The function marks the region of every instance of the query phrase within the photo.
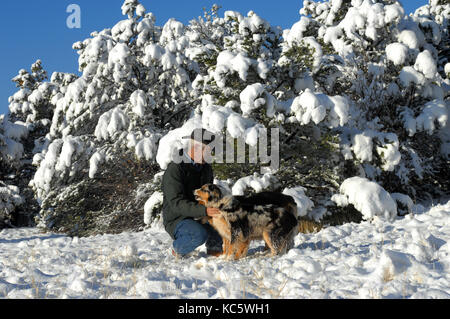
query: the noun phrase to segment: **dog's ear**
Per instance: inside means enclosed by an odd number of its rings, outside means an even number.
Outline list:
[[[217,185],[213,184],[207,184],[207,189],[210,195],[210,201],[215,202],[219,201],[223,196],[223,195],[220,189]]]
[[[222,198],[222,194],[221,190],[217,187],[216,186],[213,193],[216,199],[218,200]]]

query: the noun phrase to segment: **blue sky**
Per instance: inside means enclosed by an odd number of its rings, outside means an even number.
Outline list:
[[[110,28],[126,17],[121,14],[121,6],[124,0],[16,0],[12,1],[2,1],[2,9],[0,13],[0,36],[2,40],[0,47],[0,114],[8,112],[8,97],[15,93],[17,89],[11,79],[22,69],[30,70],[30,65],[40,58],[50,77],[54,71],[74,73],[78,74],[78,56],[72,48],[72,44],[85,39],[89,37],[91,32]],[[162,26],[170,18],[174,18],[186,24],[192,19],[202,15],[202,7],[209,9],[215,2],[223,7],[220,12],[221,16],[225,10],[231,10],[238,11],[245,15],[248,11],[253,10],[272,25],[280,25],[283,29],[289,28],[299,20],[299,10],[302,6],[303,0],[281,0],[277,1],[259,0],[167,0],[163,1],[141,0],[147,11],[153,12],[157,19],[156,24]],[[81,29],[69,29],[65,23],[69,15],[66,10],[70,4],[78,4],[81,9]],[[401,2],[407,13],[413,12],[418,7],[426,4],[428,0],[403,0]]]

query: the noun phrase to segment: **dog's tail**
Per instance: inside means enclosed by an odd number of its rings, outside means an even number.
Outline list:
[[[292,200],[293,201],[289,201],[285,207],[285,209],[295,216],[296,216],[298,223],[297,227],[295,227],[295,228],[297,232],[294,236],[294,237],[299,233],[314,233],[320,231],[323,227],[321,224],[311,219],[303,217],[297,217],[298,215],[296,202]]]
[[[302,233],[308,234],[309,233],[315,233],[320,231],[323,227],[321,224],[311,219],[306,218],[302,217],[303,218],[299,218],[298,223],[299,221],[298,228],[299,232]]]

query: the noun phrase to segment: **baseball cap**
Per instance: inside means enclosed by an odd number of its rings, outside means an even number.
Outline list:
[[[215,135],[211,132],[203,128],[197,128],[192,131],[191,135],[182,137],[184,139],[192,139],[196,141],[200,142],[204,144],[208,144],[214,141],[215,139]]]

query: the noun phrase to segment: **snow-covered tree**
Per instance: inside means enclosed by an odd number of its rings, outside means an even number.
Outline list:
[[[434,0],[407,17],[399,2],[392,0],[354,0],[304,1],[299,20],[286,31],[272,25],[253,11],[244,14],[226,10],[222,16],[217,5],[186,25],[171,18],[162,26],[155,25],[156,18],[137,0],[125,0],[121,9],[126,19],[73,45],[78,52],[81,77],[55,72],[48,83],[39,61],[33,66],[31,75],[22,70],[14,80],[21,88],[10,101],[10,114],[3,119],[0,128],[0,150],[11,159],[22,157],[21,141],[31,125],[46,125],[35,142],[32,161],[36,171],[29,184],[41,209],[37,221],[44,228],[81,235],[141,228],[157,216],[161,201],[160,178],[167,165],[185,143],[181,138],[201,126],[215,133],[231,136],[237,145],[237,139],[243,140],[247,148],[257,146],[262,134],[272,128],[279,129],[280,168],[274,169],[264,163],[213,163],[217,182],[237,195],[273,188],[294,197],[299,207],[299,215],[329,223],[383,214],[374,210],[362,213],[352,185],[365,185],[389,200],[389,217],[395,215],[395,203],[409,205],[412,200],[448,193],[448,162],[450,135],[448,127],[450,72],[448,57],[448,25],[450,5],[444,1]],[[17,189],[9,188],[10,198],[17,198]],[[334,221],[330,217],[338,213],[345,216]],[[15,117],[18,109],[22,110],[21,117]]]
[[[391,191],[404,192],[416,198],[425,198],[428,192],[437,197],[448,189],[444,176],[448,173],[448,152],[446,147],[439,148],[446,143],[443,131],[446,127],[448,114],[448,82],[443,71],[446,60],[439,57],[439,51],[448,41],[449,5],[433,1],[428,5],[418,9],[414,15],[406,16],[402,7],[397,1],[331,1],[322,3],[305,0],[300,23],[305,33],[314,35],[325,51],[335,55],[338,61],[335,65],[331,83],[322,83],[322,90],[338,92],[351,99],[350,120],[347,126],[341,129],[340,147],[345,159],[353,161],[362,170],[364,175],[381,183]]]
[[[125,1],[121,12],[128,17],[109,29],[92,33],[91,38],[75,43],[72,47],[78,51],[81,76],[67,86],[66,90],[55,97],[55,109],[49,133],[50,144],[34,161],[38,168],[31,184],[42,207],[38,225],[68,231],[82,231],[90,227],[109,227],[105,215],[124,215],[126,209],[101,205],[94,193],[100,190],[102,198],[110,193],[122,192],[120,197],[105,199],[123,203],[129,192],[137,190],[136,180],[144,180],[151,184],[154,174],[158,172],[155,160],[158,140],[166,132],[179,126],[188,115],[194,101],[189,94],[198,64],[185,57],[184,50],[187,42],[183,24],[171,19],[162,27],[155,26],[155,17],[137,1]],[[72,218],[90,219],[92,226],[79,225],[75,229]],[[65,205],[85,198],[84,205]],[[137,214],[142,205],[133,207]],[[99,226],[91,216],[98,217]],[[158,189],[158,184],[152,190]]]
[[[270,23],[251,11],[245,17],[238,12],[226,11],[222,19],[215,11],[207,19],[192,20],[188,29],[197,36],[191,36],[193,47],[189,48],[202,71],[193,82],[194,94],[202,98],[202,103],[197,112],[201,115],[202,125],[211,131],[230,135],[234,138],[243,138],[248,145],[255,146],[258,140],[256,133],[263,129],[276,128],[280,129],[280,157],[282,164],[279,170],[272,173],[272,183],[262,183],[266,189],[284,189],[307,183],[311,190],[310,195],[318,195],[324,189],[329,192],[329,188],[338,188],[339,184],[335,181],[339,173],[334,169],[338,162],[338,154],[329,129],[344,125],[348,119],[348,102],[345,97],[333,94],[328,95],[316,89],[313,76],[321,67],[323,54],[320,44],[312,37],[302,38],[295,35],[299,28],[294,26],[292,31],[271,26]],[[224,179],[231,178],[230,184],[240,182],[243,175],[253,175],[261,166],[224,163],[214,167],[218,176]]]
[[[6,206],[4,215],[9,219],[7,224],[28,225],[33,223],[33,219],[39,211],[39,206],[35,199],[34,194],[28,183],[37,169],[32,164],[34,155],[42,151],[48,142],[46,135],[49,131],[54,108],[53,99],[64,85],[52,77],[52,81],[47,81],[47,72],[43,69],[41,60],[37,60],[31,67],[31,72],[20,70],[18,75],[11,80],[16,83],[18,91],[9,98],[9,113],[0,117],[0,169],[1,175],[0,179],[4,184],[2,201]],[[66,75],[66,80],[71,81],[75,75]]]

